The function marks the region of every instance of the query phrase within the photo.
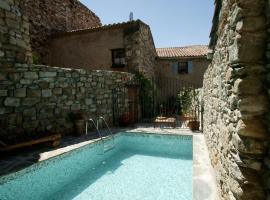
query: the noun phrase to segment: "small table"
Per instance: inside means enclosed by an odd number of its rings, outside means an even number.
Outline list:
[[[157,125],[161,126],[162,125],[166,125],[170,126],[174,128],[176,128],[176,118],[170,117],[172,118],[162,117],[157,117],[154,122],[154,129]]]

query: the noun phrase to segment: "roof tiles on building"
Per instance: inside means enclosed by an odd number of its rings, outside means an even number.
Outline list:
[[[156,49],[159,58],[172,58],[197,57],[203,57],[207,55],[209,49],[208,46],[204,45],[193,45],[195,46],[177,47],[159,48]]]

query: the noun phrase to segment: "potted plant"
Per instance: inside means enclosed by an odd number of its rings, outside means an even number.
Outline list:
[[[84,113],[79,111],[75,112],[70,113],[70,118],[73,123],[75,130],[76,137],[77,136],[82,136],[84,134],[85,128],[85,124]]]
[[[191,131],[198,131],[200,127],[200,122],[196,120],[192,120],[194,121],[189,121],[188,123],[188,127],[189,127]]]
[[[178,95],[181,107],[180,117],[181,121],[186,122],[187,122],[187,127],[189,127],[192,131],[199,130],[200,124],[200,122],[196,119],[198,118],[199,98],[199,92],[193,88],[189,87],[185,87],[187,88],[182,88],[182,89]]]
[[[193,90],[192,93],[192,100],[191,107],[192,113],[194,117],[188,122],[188,127],[189,127],[191,131],[198,131],[200,127],[200,122],[196,119],[198,119],[199,111],[199,107],[200,103],[199,98],[199,90]]]
[[[186,119],[187,121],[190,114],[190,110],[192,102],[191,89],[189,88],[182,88],[178,95],[178,99],[180,103],[180,116],[181,120],[185,121]]]

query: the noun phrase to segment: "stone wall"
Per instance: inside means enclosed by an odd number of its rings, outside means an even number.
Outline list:
[[[19,63],[31,63],[32,59],[31,48],[29,42],[30,41],[29,34],[29,25],[27,21],[27,17],[24,16],[20,9],[21,5],[20,1],[15,1],[15,2],[7,0],[1,0],[0,3],[0,65],[1,71],[3,67],[10,67],[11,64],[16,62]]]
[[[209,149],[211,160],[213,165],[217,171],[217,179],[220,187],[221,199],[265,199],[265,195],[264,188],[262,184],[263,160],[269,135],[267,130],[264,116],[268,109],[268,100],[264,85],[265,79],[265,53],[266,35],[265,10],[265,0],[222,0],[217,2],[211,41],[211,46],[213,50],[212,62],[206,72],[204,79],[204,132]]]
[[[268,36],[266,52],[267,66],[266,65],[267,75],[267,80],[266,85],[268,90],[269,100],[270,102],[270,0],[267,0],[266,12],[267,22],[267,30]],[[270,198],[270,146],[268,143],[268,151],[266,155],[265,162],[265,172],[264,176],[267,190],[267,200],[269,200]],[[270,133],[270,110],[266,116],[266,118],[268,126],[268,130]]]
[[[30,25],[30,29],[31,43],[34,54],[37,54],[42,56],[46,55],[46,44],[50,36],[55,33],[61,31],[66,31],[78,29],[81,29],[99,26],[101,25],[100,19],[94,13],[81,3],[77,0],[21,0],[23,7],[23,11],[29,19]]]
[[[69,117],[72,112],[82,112],[86,118],[104,116],[108,122],[112,122],[113,118],[113,104],[113,94],[115,94],[114,88],[125,88],[125,83],[133,77],[128,73],[104,71],[97,71],[75,70],[52,67],[34,65],[20,64],[15,64],[12,71],[5,72],[1,72],[0,89],[0,140],[6,143],[12,143],[16,141],[27,139],[50,133],[72,133],[74,124]],[[118,107],[119,116],[128,109],[127,98],[127,89],[122,92],[119,92]]]
[[[136,69],[136,64],[139,72],[143,74],[147,77],[150,78],[155,76],[155,69],[157,65],[156,59],[157,55],[155,47],[154,40],[153,41],[151,30],[149,26],[143,23],[138,24],[140,25],[139,32],[135,33],[138,34],[136,39],[137,43],[132,47],[133,53],[133,57],[132,62],[134,66],[132,67]]]
[[[126,82],[132,78],[132,75],[127,73],[104,71],[91,71],[76,69],[66,69],[37,65],[32,65],[29,31],[29,24],[23,12],[21,12],[22,1],[2,0],[0,2],[0,141],[8,144],[31,139],[52,133],[74,133],[74,121],[70,118],[70,114],[79,112],[83,114],[85,118],[91,117],[104,116],[108,122],[112,122],[113,118],[113,105],[117,108],[118,115],[116,117],[121,117],[121,114],[129,108],[127,102],[128,96],[125,87]],[[119,97],[118,101],[114,102],[113,94]],[[116,87],[123,90],[114,91]]]

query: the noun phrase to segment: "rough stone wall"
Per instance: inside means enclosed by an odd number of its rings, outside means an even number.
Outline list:
[[[157,56],[153,39],[150,27],[146,24],[139,20],[133,22],[133,27],[128,28],[124,30],[124,45],[126,52],[126,57],[128,65],[128,69],[127,71],[134,73],[135,73],[139,72],[143,74],[148,78],[152,79],[151,78],[155,77],[156,73],[155,72],[155,68],[157,64],[156,60]]]
[[[155,69],[157,65],[156,59],[157,57],[156,51],[154,43],[152,36],[151,30],[149,26],[143,23],[139,25],[141,26],[140,27],[139,31],[138,42],[139,44],[137,49],[135,49],[135,57],[138,57],[139,61],[139,72],[143,73],[147,78],[155,77]]]
[[[267,22],[267,30],[268,36],[266,52],[267,66],[266,64],[267,76],[267,80],[266,85],[268,90],[269,100],[270,102],[270,0],[267,0],[266,12]],[[264,176],[267,190],[267,200],[269,200],[270,198],[270,147],[269,142],[268,147],[268,151],[266,155],[265,162],[265,172]],[[268,130],[270,133],[270,110],[266,116],[266,118],[268,126]]]
[[[73,128],[74,123],[70,118],[70,113],[80,112],[87,117],[104,116],[108,122],[112,121],[113,113],[113,105],[117,106],[119,116],[128,109],[128,99],[126,90],[115,92],[114,88],[125,88],[125,83],[132,78],[132,75],[127,73],[104,71],[93,71],[69,69],[65,69],[31,64],[31,52],[29,34],[29,25],[27,19],[21,11],[21,1],[5,0],[1,0],[0,3],[0,140],[7,144],[31,139],[52,133],[69,133],[74,131]],[[118,94],[120,98],[117,103],[113,102],[112,94]]]
[[[224,0],[222,1],[217,1],[217,9],[214,21],[214,25],[212,35],[211,46],[213,49],[213,57],[212,62],[206,72],[204,79],[204,132],[207,142],[213,166],[217,169],[217,179],[220,187],[221,199],[265,199],[265,195],[262,178],[263,160],[269,135],[266,128],[264,116],[268,109],[268,100],[264,86],[265,76],[265,49],[266,39],[265,0]]]
[[[31,43],[32,49],[34,53],[42,56],[46,54],[46,44],[50,36],[55,33],[61,31],[66,31],[78,29],[81,29],[99,26],[101,25],[100,19],[94,13],[81,3],[77,0],[20,0],[23,4],[23,9],[24,13],[28,16],[30,24],[30,29]]]
[[[32,57],[31,50],[29,42],[30,41],[29,34],[29,25],[27,21],[27,17],[22,13],[20,9],[21,5],[20,1],[1,0],[0,3],[0,63],[1,67],[0,71],[4,67],[10,67],[11,64],[16,62],[19,63],[32,63]]]
[[[115,94],[114,88],[124,88],[126,82],[132,78],[131,74],[120,72],[75,70],[43,66],[21,64],[14,64],[12,72],[1,72],[0,89],[0,140],[6,143],[10,143],[24,139],[24,140],[47,133],[72,133],[73,122],[69,118],[70,113],[78,111],[83,113],[88,118],[93,117],[104,116],[106,120],[112,122],[113,118],[113,94]],[[127,90],[119,93],[118,109],[119,116],[128,109],[127,98]]]

